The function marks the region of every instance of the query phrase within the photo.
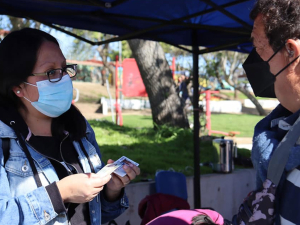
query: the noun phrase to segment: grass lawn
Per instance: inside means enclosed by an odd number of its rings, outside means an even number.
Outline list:
[[[252,137],[253,135],[254,128],[257,122],[261,120],[263,116],[252,115],[242,114],[211,114],[211,126],[212,130],[222,131],[226,132],[233,131],[238,131],[241,133],[236,137]],[[124,126],[136,128],[149,128],[153,127],[153,122],[151,116],[128,115],[124,115],[123,118],[123,122]],[[111,121],[111,117],[105,117],[106,120]]]
[[[120,127],[105,120],[98,121],[94,120],[89,121],[95,132],[97,141],[101,150],[103,161],[106,163],[109,158],[116,159],[124,155],[139,163],[141,170],[141,176],[136,180],[149,179],[153,179],[157,170],[167,170],[171,169],[183,173],[187,176],[193,175],[193,134],[191,130],[174,128],[163,126],[154,131],[151,116],[135,116],[123,116],[124,126]],[[218,129],[224,131],[238,130],[237,128],[244,128],[243,134],[250,136],[256,120],[259,120],[258,116],[240,115],[231,115],[234,119],[230,119],[230,115],[217,115],[212,115],[212,120],[216,119],[216,121],[224,120],[224,123],[218,123],[218,127],[213,127],[213,129]],[[214,150],[210,142],[200,142],[200,159],[202,163],[214,161]],[[201,169],[201,174],[212,173],[212,168],[204,166]],[[240,149],[238,154],[250,157],[250,151],[246,150]],[[251,128],[245,124],[252,124]],[[222,128],[229,126],[227,130]],[[108,116],[107,120],[112,119]],[[236,122],[237,124],[233,126]]]
[[[127,115],[123,116],[123,125],[125,126],[137,128],[148,128],[153,127],[153,123],[152,116],[134,115]],[[105,117],[106,120],[111,121],[111,117]]]
[[[172,167],[174,170],[182,172],[187,175],[193,175],[193,136],[191,130],[169,128],[165,127],[155,132],[152,128],[146,128],[138,129],[124,125],[123,127],[116,126],[110,122],[92,120],[94,121],[89,121],[95,132],[97,141],[101,150],[103,161],[106,162],[110,158],[115,160],[124,155],[139,163],[142,173],[138,180],[143,179],[153,179],[157,169],[167,170]],[[201,156],[203,162],[211,161],[210,155],[204,151],[209,151],[209,149],[204,147],[202,152],[203,157]],[[211,168],[206,168],[201,171],[207,173],[211,172]]]
[[[221,90],[220,93],[227,96],[228,98],[233,99],[234,97],[234,91],[229,92],[229,91],[224,92],[224,91]],[[247,99],[249,98],[242,93],[240,92],[237,93],[237,98],[241,100],[246,99]]]
[[[220,93],[227,96],[228,98],[233,99],[234,99],[234,91],[222,91],[221,89]],[[242,100],[248,99],[248,97],[242,93],[238,91],[237,95],[237,99]],[[269,99],[273,100],[272,98],[268,98],[256,97],[256,99],[261,100],[271,100]]]
[[[211,126],[212,130],[222,131],[226,132],[233,131],[238,131],[241,133],[236,137],[251,137],[253,136],[254,128],[257,122],[261,120],[263,116],[252,115],[242,114],[212,114],[211,117]]]

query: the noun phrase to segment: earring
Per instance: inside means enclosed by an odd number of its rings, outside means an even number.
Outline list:
[[[20,94],[20,91],[19,90],[15,93]]]
[[[293,57],[294,55],[294,51],[290,50],[287,50],[288,52],[289,57]]]

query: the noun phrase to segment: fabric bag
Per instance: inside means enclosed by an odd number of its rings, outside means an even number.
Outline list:
[[[270,225],[274,223],[275,213],[274,215],[275,207],[275,197],[276,189],[279,183],[285,167],[289,157],[289,150],[297,141],[299,137],[300,131],[300,117],[299,117],[278,146],[271,158],[268,167],[267,178],[264,182],[262,188],[256,191],[250,192],[241,205],[238,213],[233,220],[233,224],[246,225]]]

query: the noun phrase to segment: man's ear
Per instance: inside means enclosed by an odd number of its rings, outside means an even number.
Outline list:
[[[294,59],[300,55],[300,42],[297,38],[297,40],[292,39],[288,39],[286,43],[285,48],[288,59],[290,62],[294,60]]]

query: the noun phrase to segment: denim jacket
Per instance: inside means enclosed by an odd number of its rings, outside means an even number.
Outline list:
[[[15,133],[9,126],[0,121],[0,224],[13,224],[32,225],[37,224],[41,225],[45,224],[49,225],[68,224],[66,213],[57,214],[54,209],[52,203],[44,186],[48,185],[59,180],[54,168],[48,159],[43,156],[28,145],[27,146],[36,167],[43,186],[38,188],[34,179],[32,170],[25,154],[22,149]],[[118,200],[114,202],[109,202],[105,200],[103,194],[101,193],[89,203],[89,208],[91,225],[98,225],[109,221],[117,217],[128,208],[128,200],[125,194]],[[96,141],[94,132],[87,122],[87,138],[82,139],[83,145],[87,152],[95,170],[97,173],[103,166],[100,157],[100,151]],[[73,144],[79,156],[79,160],[84,172],[87,173],[91,172],[90,166],[86,157],[78,142],[73,141]],[[10,153],[4,168],[4,161],[2,147],[2,138],[10,138]],[[81,183],[78,180],[78,185]]]

